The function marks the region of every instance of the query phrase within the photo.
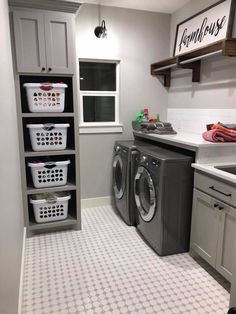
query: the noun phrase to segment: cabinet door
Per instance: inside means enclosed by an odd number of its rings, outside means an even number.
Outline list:
[[[72,14],[58,13],[45,13],[45,31],[46,45],[47,67],[47,72],[62,74],[74,74],[73,63],[75,46],[73,33],[74,27],[73,29],[74,17]]]
[[[231,285],[230,302],[230,307],[236,307],[236,256],[235,254],[234,259],[232,266],[232,272]],[[235,252],[236,252],[236,240],[232,245],[231,249]]]
[[[191,248],[196,252],[203,258],[211,265],[215,267],[216,260],[216,256],[219,220],[218,219],[218,212],[213,205],[216,203],[215,199],[211,197],[206,194],[194,189],[193,202],[192,222],[191,233]]]
[[[15,39],[15,45],[17,68],[17,72],[39,73],[44,71],[41,69],[46,67],[45,41],[44,36],[44,14],[36,12],[18,11],[14,11],[13,14],[14,31]]]
[[[217,255],[216,268],[227,280],[231,281],[234,255],[234,247],[233,245],[235,241],[236,237],[236,209],[229,206],[222,204],[223,209],[219,213],[219,229],[218,244]]]

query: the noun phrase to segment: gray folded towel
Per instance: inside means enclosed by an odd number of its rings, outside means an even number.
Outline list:
[[[157,127],[161,126],[162,127],[171,127],[172,126],[171,123],[167,122],[157,122],[156,125]]]
[[[156,129],[149,132],[150,133],[158,134],[162,135],[166,135],[177,134],[177,132],[172,129],[172,131],[160,130]]]
[[[173,130],[171,123],[167,122],[158,122],[154,123],[146,122],[142,122],[140,125],[140,130],[145,133],[163,134],[177,134],[177,132]]]

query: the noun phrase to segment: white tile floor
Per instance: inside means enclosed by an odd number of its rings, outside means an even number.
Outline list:
[[[218,313],[226,314],[229,300],[229,293],[195,261],[187,253],[165,257],[159,257],[146,245],[136,232],[135,228],[126,226],[114,212],[111,207],[107,206],[83,210],[83,231],[70,231],[46,234],[27,239],[22,313],[27,314],[33,313],[47,314],[52,313],[56,314],[67,313],[118,313],[163,313],[167,314],[172,313],[182,314],[193,313],[212,314]]]

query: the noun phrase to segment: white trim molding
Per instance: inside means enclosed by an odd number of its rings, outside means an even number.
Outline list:
[[[51,0],[42,0],[38,1],[26,0],[9,0],[9,5],[11,6],[23,8],[41,9],[46,10],[58,11],[72,13],[76,13],[81,5],[83,3],[73,0],[69,0],[71,1],[65,0],[57,0],[59,1]]]
[[[88,208],[101,206],[112,205],[114,204],[114,200],[113,196],[103,196],[105,197],[92,198],[86,199],[82,199],[81,201],[81,205],[82,209]]]
[[[123,131],[123,125],[121,124],[114,124],[112,125],[100,125],[86,126],[80,125],[79,128],[79,133],[82,134],[94,134],[99,133],[97,134],[108,133],[122,133]]]
[[[80,133],[85,133],[89,134],[94,133],[122,133],[122,128],[120,123],[120,119],[119,115],[120,111],[120,102],[119,98],[120,88],[120,60],[85,59],[79,59],[79,62],[104,63],[111,63],[116,64],[116,89],[113,91],[89,90],[80,90],[79,95],[80,99],[79,114],[79,121]],[[114,121],[88,122],[84,122],[84,107],[83,103],[84,101],[84,97],[114,97]],[[80,80],[83,80],[83,77],[80,77]]]
[[[26,227],[24,227],[23,234],[22,248],[21,261],[20,281],[19,288],[18,305],[18,314],[21,314],[22,312],[22,304],[23,292],[23,288],[24,270],[25,258],[26,240]]]

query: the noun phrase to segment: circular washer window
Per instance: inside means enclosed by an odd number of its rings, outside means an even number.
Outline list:
[[[134,192],[136,205],[138,209],[140,215],[142,219],[146,222],[151,221],[154,216],[156,208],[156,194],[154,186],[153,181],[150,174],[146,168],[142,166],[140,166],[137,171],[135,176],[134,187]]]
[[[119,155],[117,155],[114,157],[113,164],[113,187],[115,195],[115,196],[117,199],[121,199],[123,196],[125,190],[126,176],[126,166],[125,168],[122,159]]]

